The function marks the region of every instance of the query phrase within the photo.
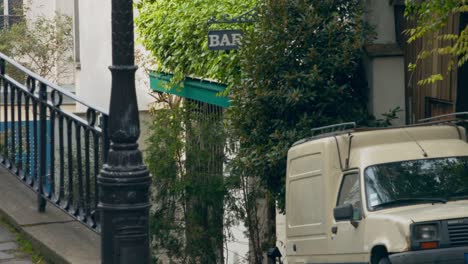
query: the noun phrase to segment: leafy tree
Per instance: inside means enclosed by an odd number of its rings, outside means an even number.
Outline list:
[[[228,112],[230,135],[235,156],[230,167],[231,177],[226,179],[222,188],[241,189],[243,199],[238,209],[230,196],[223,197],[238,211],[240,218],[245,216],[252,248],[250,263],[262,263],[262,254],[267,246],[273,245],[273,241],[264,241],[262,231],[274,236],[274,221],[270,221],[265,228],[260,229],[258,198],[264,198],[269,201],[270,216],[274,216],[275,199],[284,210],[284,182],[287,150],[293,142],[310,135],[310,128],[337,122],[354,120],[364,123],[370,118],[366,110],[367,94],[361,62],[362,58],[362,47],[372,36],[371,31],[364,22],[360,0],[334,1],[330,0],[262,1],[217,1],[211,0],[185,1],[141,0],[137,5],[139,16],[137,20],[138,32],[145,47],[152,52],[159,66],[158,70],[173,72],[177,83],[189,75],[217,80],[229,86],[233,105]],[[243,25],[246,34],[241,51],[210,51],[207,47],[207,30],[217,28],[206,23],[209,18],[225,14],[236,15],[252,9],[256,3],[259,13],[258,22],[253,25]],[[188,144],[177,135],[184,135],[183,129],[188,129],[186,121],[175,118],[173,113],[163,110],[157,114],[150,143],[154,147],[149,157],[183,156],[184,149],[176,144]],[[154,168],[155,183],[168,177],[177,183],[185,173],[186,164],[179,164],[171,158],[163,158],[157,161],[148,160],[149,166]],[[175,199],[184,203],[185,187],[171,189],[162,181],[160,195],[165,191],[172,193],[164,198],[168,201]],[[170,237],[165,241],[180,249],[180,235],[169,231]],[[156,232],[166,232],[162,226],[154,225]],[[154,221],[160,224],[177,222],[170,220]],[[167,127],[175,127],[173,132],[166,131]],[[159,216],[168,215],[162,211]]]
[[[284,211],[285,191],[286,159],[287,151],[296,140],[311,136],[310,128],[351,120],[365,123],[369,117],[366,110],[367,94],[361,63],[363,54],[362,47],[372,36],[371,31],[364,22],[361,1],[357,0],[338,1],[326,0],[299,0],[295,1],[277,0],[267,1],[261,6],[259,20],[252,32],[245,37],[241,56],[243,73],[242,84],[232,90],[232,106],[229,110],[233,129],[240,143],[239,151],[233,163],[232,173],[241,177],[258,177],[271,202],[277,201],[279,207]],[[259,263],[259,256],[254,263]]]
[[[447,71],[452,71],[455,65],[462,66],[468,59],[468,27],[460,28],[460,34],[446,33],[442,33],[442,29],[446,27],[450,17],[463,13],[468,12],[468,2],[464,0],[429,0],[425,1],[413,0],[406,0],[405,15],[415,23],[414,27],[407,30],[408,38],[408,42],[411,43],[426,36],[428,40],[418,55],[418,61],[414,62],[409,65],[409,70],[415,70],[419,61],[430,58],[434,55],[446,55],[450,56],[450,62]],[[437,72],[430,76],[419,81],[419,85],[434,83],[444,79],[444,73]],[[441,43],[440,47],[434,48],[435,41]]]
[[[366,85],[361,67],[362,47],[370,39],[371,31],[364,24],[360,1],[312,1],[308,0],[284,1],[269,1],[262,8],[261,18],[254,31],[245,40],[242,59],[244,72],[242,85],[233,91],[233,105],[230,110],[233,126],[239,137],[241,145],[239,159],[245,160],[244,167],[249,169],[251,175],[263,175],[266,184],[280,203],[280,208],[284,208],[284,194],[285,156],[290,145],[300,139],[311,136],[310,128],[343,121],[356,120],[365,124],[369,117],[366,111]]]
[[[147,156],[148,167],[153,176],[154,195],[152,199],[155,205],[151,211],[151,222],[150,226],[155,248],[154,253],[157,263],[167,263],[166,257],[170,263],[223,263],[223,199],[226,194],[226,190],[223,180],[224,175],[222,170],[224,155],[223,151],[225,139],[222,119],[216,114],[207,113],[207,109],[202,106],[185,102],[179,106],[171,108],[165,103],[166,108],[153,111],[154,120],[151,127],[152,133],[148,141]]]
[[[18,23],[16,23],[9,28],[2,30],[0,34],[0,50],[4,53],[46,79],[56,82],[63,80],[69,80],[73,78],[72,55],[73,42],[72,27],[72,21],[71,17],[57,13],[54,17],[50,18],[41,16],[32,21],[27,21],[23,19]]]

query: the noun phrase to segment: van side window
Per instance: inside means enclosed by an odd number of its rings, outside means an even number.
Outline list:
[[[352,174],[348,174],[344,176],[339,193],[337,206],[346,205],[344,204],[349,204],[353,205],[354,211],[354,215],[353,220],[357,220],[361,219],[361,194],[359,176],[357,172]]]

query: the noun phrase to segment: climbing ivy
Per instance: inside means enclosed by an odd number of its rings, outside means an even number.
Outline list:
[[[225,137],[223,121],[219,113],[213,113],[207,112],[206,106],[185,102],[173,108],[165,108],[152,111],[153,121],[146,154],[148,167],[153,177],[153,191],[150,229],[153,239],[155,263],[223,263],[224,240],[223,227],[224,198],[227,194],[223,174]]]
[[[250,10],[255,6],[256,0],[199,0],[195,1],[177,0],[141,0],[137,5],[139,15],[136,19],[137,31],[145,48],[150,51],[157,61],[157,70],[170,72],[174,74],[173,83],[180,82],[187,76],[193,76],[201,78],[214,79],[231,87],[238,82],[240,77],[239,56],[238,52],[213,51],[208,49],[208,39],[207,34],[210,29],[219,29],[220,25],[209,25],[208,20],[213,17],[218,18],[224,15],[235,16],[239,15]],[[239,24],[231,25],[223,24],[222,29],[241,28],[247,31],[252,27],[248,24]]]

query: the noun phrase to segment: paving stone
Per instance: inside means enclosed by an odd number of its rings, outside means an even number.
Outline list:
[[[27,260],[12,260],[10,261],[4,262],[1,264],[35,264],[31,261]]]
[[[9,231],[7,227],[0,223],[0,264],[6,264],[4,263],[15,264],[33,264],[29,259],[31,258],[25,253],[19,250],[19,247],[16,241],[16,236],[10,231]]]
[[[18,246],[16,243],[12,242],[8,242],[4,243],[0,243],[0,251],[15,250],[19,247]]]
[[[60,210],[51,205],[47,207],[46,213],[37,213],[37,195],[19,181],[7,171],[0,166],[0,212],[25,234],[25,237],[31,237],[39,244],[38,247],[43,255],[52,263],[65,263],[100,264],[100,236],[83,225],[77,222]],[[4,243],[12,242],[13,244],[4,245],[5,250],[0,249],[0,264],[33,264],[29,255],[24,252],[18,247],[15,249],[6,249],[17,243],[16,238],[11,232],[0,223],[0,246]]]
[[[5,227],[1,225],[0,226],[0,242],[4,242],[13,241],[15,239],[13,234]]]
[[[14,259],[12,258],[16,257],[14,255],[2,252],[0,252],[0,260]]]

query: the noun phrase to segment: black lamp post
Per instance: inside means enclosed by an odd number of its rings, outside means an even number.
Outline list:
[[[149,230],[148,226],[150,177],[148,171],[143,163],[141,153],[138,149],[137,140],[140,134],[138,109],[135,88],[135,72],[137,68],[134,64],[134,37],[132,0],[112,0],[112,52],[113,64],[110,68],[112,75],[112,86],[110,106],[108,134],[111,142],[110,150],[98,180],[99,190],[99,208],[101,212],[101,248],[103,264],[122,264],[131,263],[146,264],[150,262],[149,245]]]

